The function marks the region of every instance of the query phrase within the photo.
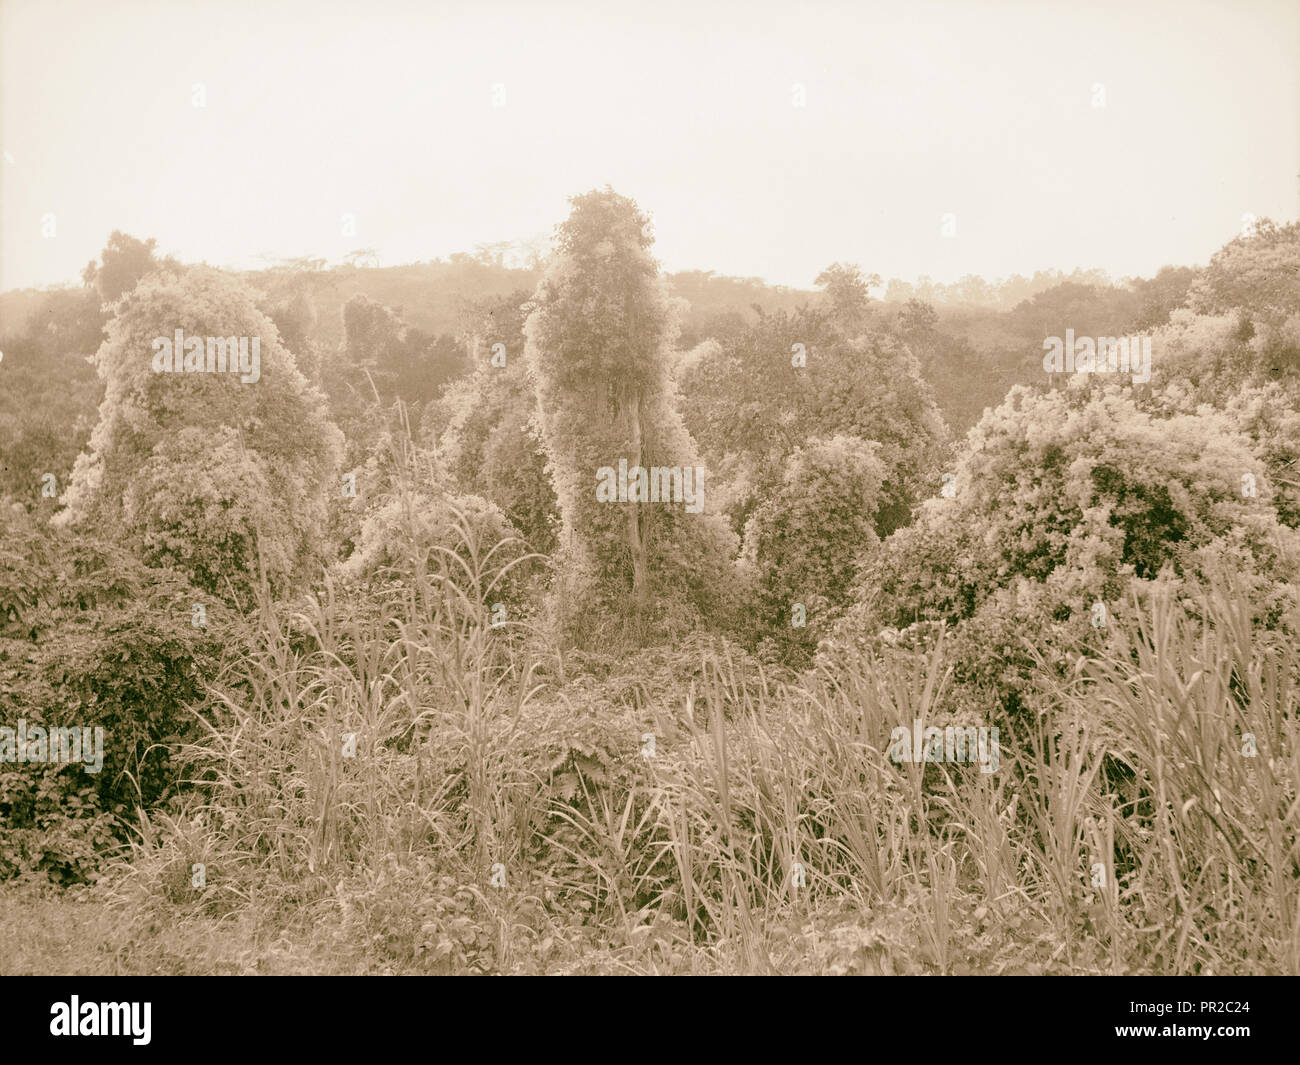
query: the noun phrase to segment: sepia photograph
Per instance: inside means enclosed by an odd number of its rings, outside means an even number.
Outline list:
[[[24,1025],[40,1039],[100,1037],[145,1046],[164,1001],[125,977],[680,976],[1232,977],[1300,975],[1300,8],[1294,0],[635,0],[0,0],[0,977],[63,977]],[[1100,979],[1067,986],[1117,988],[1095,1038],[1250,1039],[1249,996]]]

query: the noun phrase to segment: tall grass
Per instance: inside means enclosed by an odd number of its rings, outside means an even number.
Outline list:
[[[378,585],[341,590],[332,579],[290,610],[263,603],[258,647],[217,689],[222,711],[184,755],[193,788],[183,811],[143,817],[135,850],[113,880],[114,901],[134,929],[130,949],[145,953],[160,918],[242,922],[276,935],[292,928],[360,971],[1300,973],[1300,870],[1296,701],[1300,650],[1255,622],[1231,581],[1203,588],[1194,610],[1160,587],[1134,602],[1133,623],[1116,622],[1105,656],[1081,660],[1069,680],[1046,679],[1035,719],[1004,740],[996,774],[968,765],[894,763],[887,755],[890,730],[949,714],[950,671],[942,638],[927,652],[845,653],[794,679],[743,667],[725,647],[701,662],[670,698],[631,706],[613,699],[526,622],[493,629],[489,607],[513,563],[459,514],[453,543],[418,547]],[[414,456],[398,445],[396,494],[410,501]]]

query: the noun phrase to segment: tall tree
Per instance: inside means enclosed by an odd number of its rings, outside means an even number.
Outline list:
[[[670,367],[677,323],[650,249],[649,222],[634,202],[608,189],[574,197],[572,214],[557,230],[557,255],[538,287],[526,327],[527,357],[537,387],[542,436],[555,486],[562,524],[560,543],[562,620],[572,636],[598,639],[614,624],[626,638],[643,639],[686,628],[722,607],[735,539],[717,515],[695,512],[686,490],[707,493],[708,483],[694,482],[699,455],[679,413]],[[597,496],[603,473],[623,464],[628,468],[676,468],[681,502],[620,501]]]
[[[155,257],[156,240],[152,238],[142,241],[114,229],[102,253],[98,264],[92,260],[83,271],[82,278],[87,285],[95,287],[104,303],[115,303],[121,296],[131,291],[142,278],[159,269],[177,270],[179,266],[173,258],[160,260]]]
[[[845,328],[851,331],[863,327],[870,317],[869,305],[870,301],[869,289],[882,283],[878,274],[872,274],[864,277],[857,265],[846,265],[835,262],[820,273],[813,283],[823,290],[830,303],[832,315]]]

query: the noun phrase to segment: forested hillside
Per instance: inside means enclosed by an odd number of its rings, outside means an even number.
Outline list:
[[[371,356],[349,352],[347,373],[360,382],[363,364],[392,386],[385,397],[427,407],[454,378],[468,379],[473,338],[490,344],[491,323],[482,323],[485,306],[524,303],[539,278],[538,270],[510,269],[483,253],[385,269],[353,264],[329,269],[321,260],[290,260],[272,269],[237,275],[256,292],[304,368],[318,370],[323,353],[348,349],[345,306],[358,295],[386,309],[392,331]],[[989,300],[1025,291],[1034,295],[1006,311],[959,302],[972,286],[916,286],[894,281],[882,287],[891,298],[919,290],[939,299],[935,304],[917,298],[870,301],[872,320],[908,344],[952,433],[962,435],[1015,384],[1041,384],[1041,342],[1057,321],[1077,322],[1076,332],[1117,336],[1161,326],[1184,298],[1195,270],[1170,267],[1155,278],[1112,287],[1093,275],[1088,285],[1043,273],[1028,281],[982,286]],[[50,472],[63,485],[75,457],[88,438],[102,394],[87,360],[97,350],[108,318],[95,287],[25,290],[0,293],[0,345],[14,374],[0,399],[1,491],[20,500],[33,479]],[[665,275],[668,293],[679,302],[679,346],[686,351],[710,339],[734,338],[767,317],[826,305],[826,294],[768,286],[757,280],[719,276],[708,270]],[[147,267],[147,243],[118,233],[104,251],[109,264],[119,257],[127,277]]]

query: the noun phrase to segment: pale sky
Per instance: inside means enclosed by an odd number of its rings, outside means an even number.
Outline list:
[[[1239,229],[1243,213],[1294,221],[1300,189],[1300,3],[1294,0],[969,0],[963,3],[730,0],[431,2],[416,0],[0,0],[0,289],[75,281],[115,228],[157,243],[183,261],[255,267],[263,256],[322,255],[333,261],[355,248],[376,248],[383,266],[444,256],[487,242],[546,235],[568,213],[567,197],[609,183],[655,218],[656,253],[667,270],[706,269],[805,288],[830,261],[855,262],[886,277],[1031,274],[1035,269],[1101,267],[1118,277],[1203,261]],[[942,215],[956,215],[956,237],[941,235]],[[344,213],[356,217],[356,235],[341,233]],[[496,83],[504,86],[504,107],[492,106]],[[207,107],[192,106],[200,82]]]

